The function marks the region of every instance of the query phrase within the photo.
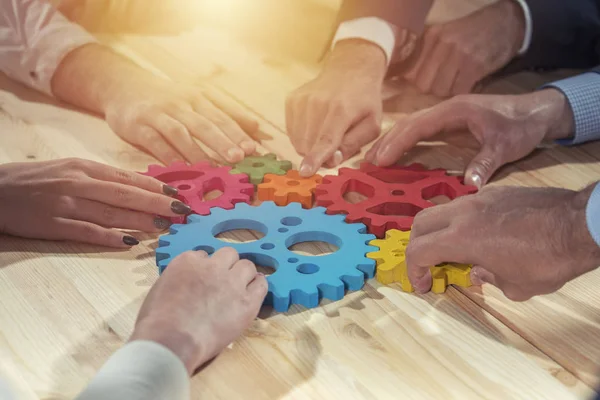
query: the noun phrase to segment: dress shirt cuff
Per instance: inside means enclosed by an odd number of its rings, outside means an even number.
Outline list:
[[[586,220],[588,229],[592,237],[600,247],[600,183],[597,183],[588,201],[586,208]]]
[[[167,348],[155,342],[139,340],[128,343],[110,357],[86,389],[76,399],[81,400],[124,399],[132,400],[151,399],[187,400],[190,396],[190,386],[188,372],[181,360]]]
[[[525,23],[525,33],[523,42],[521,47],[517,55],[524,55],[528,51],[531,44],[533,31],[533,23],[532,19],[531,12],[527,3],[526,0],[514,0],[520,5],[523,11]]]
[[[542,89],[547,88],[554,88],[560,90],[566,97],[572,110],[574,118],[575,136],[571,139],[558,140],[557,143],[564,145],[573,145],[600,139],[600,112],[598,112],[598,104],[600,104],[600,73],[594,72],[588,72],[583,74],[555,82],[542,86]]]
[[[363,17],[341,23],[333,39],[331,48],[333,48],[337,42],[347,39],[360,39],[368,41],[380,47],[384,52],[386,56],[386,61],[389,66],[395,46],[395,27],[386,21],[377,17]]]

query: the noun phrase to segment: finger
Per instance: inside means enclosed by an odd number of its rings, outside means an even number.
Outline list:
[[[86,160],[77,160],[80,166],[89,177],[100,180],[114,182],[126,185],[133,186],[155,193],[163,193],[170,196],[176,196],[178,192],[177,188],[172,187],[152,177],[147,176],[134,172],[112,167],[107,165]]]
[[[423,48],[418,60],[411,69],[409,69],[405,75],[405,78],[414,84],[416,83],[419,73],[429,61],[432,53],[434,49],[437,44],[439,37],[439,28],[434,26],[427,28],[423,35]]]
[[[140,242],[133,237],[115,229],[109,229],[89,222],[60,218],[56,218],[56,231],[59,232],[56,239],[65,240],[104,246],[115,248],[129,248],[138,244]]]
[[[442,230],[450,226],[452,219],[457,215],[458,211],[453,206],[453,202],[450,203],[429,208],[421,211],[415,216],[411,230],[411,238],[415,239],[421,236],[424,236],[434,232]]]
[[[249,283],[255,278],[257,274],[257,270],[255,264],[249,260],[244,259],[238,261],[232,266],[231,271],[239,280],[243,284],[243,288],[246,288]]]
[[[137,142],[136,144],[144,149],[162,163],[168,165],[178,161],[184,161],[184,156],[178,153],[162,136],[158,131],[150,126],[144,125],[137,128]]]
[[[457,101],[453,99],[441,103],[411,119],[407,122],[399,123],[386,135],[385,142],[381,144],[375,158],[378,165],[383,166],[387,166],[393,164],[408,151],[414,147],[421,141],[432,137],[445,130],[455,129],[463,127],[465,124],[469,109],[466,103]]]
[[[479,152],[471,161],[467,167],[465,173],[465,183],[469,185],[473,185],[480,189],[486,184],[499,167],[505,163],[502,157],[502,150],[496,146],[489,145],[485,143]]]
[[[221,110],[208,100],[200,98],[194,102],[194,107],[197,112],[207,118],[224,133],[226,137],[230,139],[235,144],[239,146],[243,150],[245,155],[252,155],[256,150],[256,143],[227,113]]]
[[[422,93],[432,93],[433,84],[439,71],[446,62],[450,55],[451,49],[450,45],[446,43],[438,41],[438,43],[434,46],[432,51],[427,58],[422,68],[418,73],[415,83],[416,85]]]
[[[446,229],[426,235],[411,239],[406,251],[406,259],[409,279],[417,292],[424,293],[430,290],[432,281],[429,267],[437,265],[446,262],[452,262],[464,264],[468,264],[472,263],[470,251],[473,243],[467,243],[471,246],[465,246],[465,238],[461,235],[457,235],[452,229]]]
[[[202,93],[217,107],[228,115],[247,133],[251,135],[257,132],[259,128],[259,122],[248,112],[242,108],[239,104],[216,89],[208,88]]]
[[[245,155],[244,151],[230,140],[218,127],[205,117],[193,111],[181,110],[174,110],[172,116],[183,123],[191,134],[222,157],[229,163],[236,163],[242,160]]]
[[[480,286],[486,283],[492,284],[492,285],[496,286],[496,278],[494,274],[479,266],[473,266],[470,273],[470,279],[473,285]]]
[[[67,214],[68,217],[77,220],[90,222],[108,228],[117,228],[131,230],[138,230],[144,232],[159,232],[168,228],[171,224],[169,220],[165,218],[112,206],[94,201],[81,198],[76,198],[72,207]]]
[[[199,147],[183,124],[167,114],[160,114],[156,115],[151,119],[150,123],[171,145],[175,149],[184,156],[185,160],[191,163],[196,163],[202,161],[210,160],[210,157]]]
[[[257,310],[257,314],[268,292],[268,283],[263,273],[257,273],[254,278],[248,285],[246,289],[250,299],[251,299],[250,307]]]
[[[300,175],[306,177],[314,175],[326,160],[327,161],[340,146],[344,135],[348,130],[354,121],[350,118],[342,108],[334,106],[328,113],[319,132],[317,142],[311,148],[310,152],[304,159],[300,168]]]
[[[230,247],[226,247],[218,250],[211,256],[211,260],[214,262],[217,267],[231,269],[235,263],[239,261],[239,256],[238,252],[234,249]]]
[[[347,134],[343,138],[342,143],[339,149],[342,154],[342,159],[340,162],[345,160],[355,155],[360,152],[363,146],[377,139],[381,132],[381,127],[377,120],[373,117],[367,117],[349,130]]]
[[[459,69],[461,66],[462,54],[459,50],[454,49],[452,45],[449,45],[451,50],[448,55],[448,60],[438,60],[446,63],[438,69],[432,85],[433,94],[439,97],[448,97],[452,94],[452,90],[455,81],[459,73]]]
[[[85,178],[69,188],[69,193],[65,193],[75,197],[84,198],[120,208],[138,211],[145,213],[173,217],[191,213],[191,208],[183,203],[168,196],[150,192],[140,188],[112,182],[101,181],[89,178]]]
[[[459,71],[453,84],[452,91],[453,95],[467,94],[472,92],[474,88],[477,83],[484,75],[480,66],[476,64],[472,63],[466,63],[468,64],[463,64]]]

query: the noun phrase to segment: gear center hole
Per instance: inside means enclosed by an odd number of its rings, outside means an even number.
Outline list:
[[[291,252],[303,256],[308,256],[312,257],[317,256],[324,256],[332,254],[338,251],[342,243],[340,238],[332,234],[324,232],[302,232],[293,235],[287,239],[286,246]],[[301,264],[298,268],[302,266]]]
[[[182,190],[187,190],[191,189],[191,185],[186,184],[182,184],[177,186],[177,189]]]
[[[255,168],[261,168],[265,166],[266,165],[262,162],[256,162],[252,164],[252,167]]]
[[[291,180],[292,181],[287,181],[287,185],[290,186],[297,186],[301,183],[299,181]]]

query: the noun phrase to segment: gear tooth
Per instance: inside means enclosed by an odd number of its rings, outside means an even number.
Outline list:
[[[196,223],[201,221],[203,217],[197,214],[191,214],[187,216],[187,222],[188,224],[192,223]],[[171,228],[172,228],[175,226],[183,226],[181,225],[172,225]]]
[[[292,304],[298,304],[303,306],[306,308],[314,308],[318,306],[320,298],[319,292],[316,287],[313,291],[306,291],[299,289],[297,289],[290,291],[290,299]]]
[[[344,283],[347,290],[351,290],[353,291],[361,289],[364,285],[365,279],[365,273],[358,269],[352,270],[354,271],[349,271],[340,278]]]
[[[367,245],[366,251],[367,253],[376,252],[380,250],[380,248],[376,246],[369,245],[368,247]],[[369,240],[366,243],[368,244],[373,242]]]
[[[174,234],[178,233],[180,229],[184,226],[186,226],[183,224],[172,224],[169,229],[169,233],[173,235]],[[192,217],[192,215],[188,216],[191,217]]]
[[[157,174],[161,171],[163,167],[156,164],[153,164],[149,165],[146,172],[142,174],[153,176],[151,175]]]
[[[281,170],[286,171],[291,170],[292,166],[292,164],[290,161],[286,160],[282,161],[281,161],[279,165]]]
[[[376,261],[368,258],[364,257],[362,262],[358,265],[357,264],[357,269],[363,273],[363,278],[370,279],[374,277],[376,269]]]
[[[321,284],[317,285],[319,297],[324,298],[335,301],[339,300],[343,298],[345,293],[345,283],[341,279],[335,278]]]
[[[300,210],[302,209],[302,205],[299,203],[295,202],[291,202],[284,208],[291,210]]]

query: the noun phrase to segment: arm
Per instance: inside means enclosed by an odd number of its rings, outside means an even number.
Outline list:
[[[598,64],[599,49],[596,44],[600,38],[600,2],[593,0],[572,0],[568,1],[556,0],[525,0],[529,10],[532,26],[532,32],[531,41],[527,52],[521,57],[514,60],[504,72],[508,72],[528,68],[589,68]]]
[[[164,399],[182,400],[190,398],[190,387],[188,373],[182,361],[169,349],[157,343],[149,341],[134,341],[127,344],[114,354],[110,358],[82,393],[78,396],[77,400],[125,399],[129,400]]]

